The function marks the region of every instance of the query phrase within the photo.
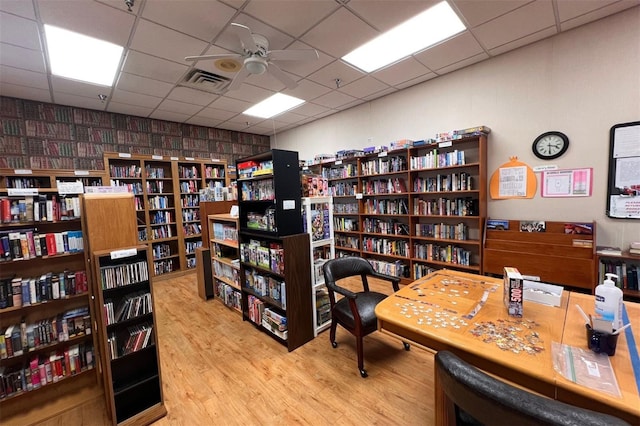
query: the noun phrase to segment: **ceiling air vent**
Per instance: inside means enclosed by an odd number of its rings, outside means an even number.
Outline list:
[[[220,75],[195,68],[188,73],[180,84],[180,85],[212,93],[224,93],[231,82],[231,79]]]

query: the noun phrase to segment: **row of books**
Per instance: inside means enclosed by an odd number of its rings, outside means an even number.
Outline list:
[[[217,223],[213,223],[213,234],[214,239],[219,240],[238,241],[238,229],[234,226],[216,222]]]
[[[146,260],[143,260],[119,265],[100,267],[101,285],[103,290],[121,287],[146,281],[149,279],[148,274],[148,265]]]
[[[37,196],[27,196],[22,198],[6,197],[0,198],[0,218],[3,223],[51,222],[65,220],[78,219],[80,216],[80,198],[76,196],[39,195]]]
[[[408,241],[384,238],[368,237],[364,237],[362,243],[363,251],[382,254],[401,256],[409,256],[410,246]]]
[[[197,181],[191,180],[189,181],[184,181],[180,183],[180,192],[184,194],[188,194],[199,193],[199,182]]]
[[[219,280],[216,280],[214,288],[214,295],[219,298],[225,305],[238,311],[242,311],[242,297],[241,292],[238,291],[231,286]]]
[[[392,214],[390,215],[408,214],[407,200],[401,198],[399,199],[367,199],[363,204],[363,210],[365,214]]]
[[[471,265],[471,252],[463,248],[451,245],[442,246],[435,244],[413,244],[413,257],[421,259],[437,261],[462,265]]]
[[[359,212],[359,207],[357,203],[334,203],[334,214],[358,214]]]
[[[465,152],[460,150],[455,150],[451,152],[439,153],[437,149],[433,149],[432,151],[422,156],[411,157],[410,162],[411,170],[428,169],[453,166],[461,165],[465,165]]]
[[[414,208],[413,215],[432,215],[455,216],[472,216],[477,214],[477,207],[476,209],[477,200],[470,198],[457,198],[451,199],[445,198],[441,198],[430,200],[425,200],[418,198],[413,198]]]
[[[363,219],[363,232],[370,233],[384,234],[393,235],[409,235],[409,224],[399,222],[395,220],[383,220],[375,218],[367,218],[369,217]]]
[[[245,273],[245,280],[244,287],[250,289],[258,295],[261,296],[267,297],[281,304],[281,306],[286,310],[286,286],[284,281],[281,281],[274,278],[263,275],[257,271],[249,269]]]
[[[164,260],[154,261],[153,266],[154,264],[154,274],[156,275],[160,275],[165,273],[169,273],[174,271],[174,259],[166,259]]]
[[[153,308],[151,298],[151,294],[148,292],[137,292],[128,295],[118,303],[117,307],[114,311],[114,305],[111,300],[107,300],[103,307],[103,311],[107,325],[113,324],[143,315],[151,313]]]
[[[249,320],[256,324],[262,324],[262,318],[265,307],[264,302],[260,299],[252,295],[248,295],[247,299],[248,303],[248,312]]]
[[[334,231],[357,232],[359,228],[359,219],[355,218],[334,217]]]
[[[426,224],[422,223],[417,223],[415,226],[415,235],[424,237],[445,239],[468,240],[468,225],[462,222],[455,225],[442,223],[430,223]]]
[[[622,289],[635,290],[640,290],[640,264],[636,264],[613,260],[601,259],[599,266],[599,282],[603,282],[605,278],[605,273],[612,273],[617,275],[616,286]]]
[[[240,286],[239,279],[239,269],[235,268],[228,264],[221,262],[216,259],[215,258],[213,263],[214,269],[214,276],[226,279],[230,282],[235,283],[238,287]]]
[[[110,165],[110,176],[120,178],[141,178],[141,174],[142,168],[138,165],[122,166]]]
[[[369,160],[361,164],[361,171],[363,175],[371,175],[388,173],[406,171],[407,169],[407,159],[403,156],[394,156],[392,157],[381,157],[373,160]]]
[[[107,343],[109,351],[110,359],[113,360],[140,350],[154,344],[153,331],[153,323],[146,323],[127,328],[124,338],[119,338],[116,332],[110,333]]]
[[[85,271],[66,271],[55,273],[51,272],[43,274],[39,277],[11,277],[0,280],[0,310],[9,308],[27,306],[65,298],[74,295],[88,292],[87,276]]]
[[[362,190],[363,194],[368,195],[386,194],[399,193],[407,193],[407,187],[404,178],[390,178],[388,179],[366,180],[362,182]]]
[[[26,323],[24,319],[18,324],[12,324],[5,328],[0,329],[0,358],[4,359],[20,356],[35,349],[58,342],[63,342],[75,337],[91,334],[91,319],[89,313],[89,308],[85,307],[73,309],[49,318],[41,320],[35,323]]]
[[[241,186],[241,190],[242,200],[248,201],[251,200],[271,200],[275,199],[274,183],[272,179],[265,179],[267,180],[251,181],[242,182]]]
[[[262,326],[272,333],[285,340],[287,339],[287,320],[286,316],[279,314],[272,309],[267,307],[263,311],[261,320]]]
[[[64,254],[81,252],[84,248],[84,243],[82,230],[44,233],[38,233],[37,228],[27,229],[0,232],[0,261],[19,260],[26,260],[39,257],[52,256]]]
[[[360,241],[358,237],[347,236],[341,235],[335,235],[334,239],[336,247],[340,247],[354,249],[359,250],[360,246]]]
[[[73,345],[57,351],[53,351],[48,355],[34,355],[27,364],[8,367],[0,366],[0,400],[9,397],[25,392],[31,391],[56,382],[84,371],[94,368],[94,349],[91,343]]]
[[[408,278],[410,270],[408,266],[403,262],[399,260],[391,262],[380,260],[371,259],[367,259],[372,265],[375,271],[384,274],[392,276]]]
[[[471,175],[465,172],[461,172],[444,175],[438,175],[434,177],[429,177],[425,178],[421,177],[416,177],[413,182],[413,192],[444,192],[473,190],[473,179]]]
[[[240,252],[241,260],[246,263],[268,269],[280,275],[284,275],[284,251],[280,243],[268,243],[255,240],[250,240],[249,243],[240,243]]]
[[[187,255],[194,254],[197,248],[202,247],[202,241],[185,241],[185,254]]]

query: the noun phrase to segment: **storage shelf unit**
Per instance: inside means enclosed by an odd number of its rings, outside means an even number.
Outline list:
[[[333,226],[333,197],[302,197],[304,231],[310,235],[311,242],[310,247],[312,294],[312,306],[314,330],[314,336],[329,327],[331,321],[328,294],[324,283],[323,266],[329,259],[335,258],[335,250]]]
[[[301,197],[298,152],[274,149],[265,153],[237,160],[239,223],[240,275],[243,319],[252,322],[255,326],[283,344],[291,351],[314,338],[311,290],[310,235],[302,232]]]
[[[58,194],[57,181],[64,173],[60,171],[27,171],[1,170],[0,175],[0,237],[2,241],[0,252],[0,376],[0,410],[3,422],[14,424],[30,424],[44,421],[48,415],[59,413],[97,398],[102,394],[94,362],[97,344],[93,326],[96,316],[93,306],[90,276],[85,259],[84,242],[86,231],[80,216],[82,194]],[[51,328],[55,323],[60,324],[60,332]],[[47,414],[42,408],[45,404],[51,408]],[[92,174],[97,179],[101,179],[100,174]],[[48,373],[41,377],[39,370]]]
[[[104,153],[105,167],[113,185],[124,186],[135,195],[138,224],[138,242],[150,244],[154,259],[152,270],[155,276],[168,276],[195,268],[196,262],[196,248],[201,247],[203,243],[199,201],[199,191],[206,187],[226,186],[228,181],[226,177],[226,162],[214,160],[141,155],[123,153]]]
[[[208,216],[209,243],[210,249],[214,282],[213,284],[214,294],[222,303],[242,314],[240,275],[240,265],[238,239],[238,218],[228,214],[216,214]]]
[[[596,271],[595,276],[596,280],[592,287],[595,292],[595,287],[603,282],[605,278],[604,274],[609,272],[617,275],[616,284],[622,289],[624,299],[637,302],[640,301],[640,255],[634,255],[625,250],[621,256],[605,255],[596,253]]]
[[[313,166],[325,178],[329,179],[329,193],[334,199],[334,227],[336,257],[356,255],[369,259],[377,271],[400,277],[405,284],[434,270],[446,268],[482,274],[482,238],[487,199],[486,186],[487,136],[482,134],[430,144],[416,144],[410,147],[365,155],[361,152],[353,152],[343,158]]]

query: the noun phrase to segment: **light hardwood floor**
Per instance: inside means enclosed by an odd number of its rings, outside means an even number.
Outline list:
[[[405,352],[400,342],[377,332],[365,338],[365,366],[370,376],[362,380],[357,369],[354,337],[339,327],[337,335],[338,349],[331,348],[327,330],[312,341],[290,353],[272,338],[256,329],[217,300],[204,301],[197,296],[195,273],[173,279],[154,282],[154,291],[164,397],[168,414],[153,425],[287,425],[291,424],[312,425],[433,425],[433,355],[417,347]],[[103,401],[98,401],[46,421],[43,426],[100,425],[109,423]],[[376,290],[383,289],[374,284]]]

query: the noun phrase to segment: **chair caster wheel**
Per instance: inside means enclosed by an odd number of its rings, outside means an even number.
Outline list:
[[[359,369],[361,377],[364,378],[368,377],[368,375],[365,369]]]
[[[337,348],[338,345],[337,342],[331,342],[331,344],[333,348]]]
[[[410,349],[410,344],[405,342],[403,342],[403,344],[405,351],[409,351]]]

